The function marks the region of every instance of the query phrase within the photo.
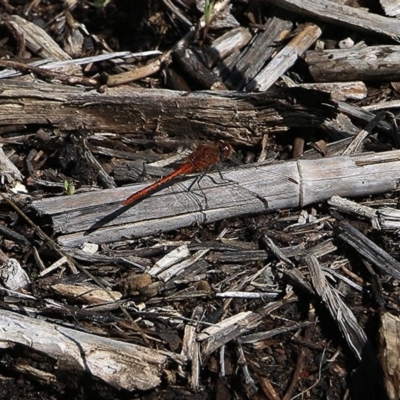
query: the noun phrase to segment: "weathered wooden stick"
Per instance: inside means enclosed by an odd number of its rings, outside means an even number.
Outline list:
[[[396,81],[400,79],[400,73],[398,68],[400,57],[400,45],[386,45],[384,46],[372,46],[363,48],[347,49],[336,49],[321,51],[308,51],[306,54],[306,60],[309,66],[309,70],[316,82],[350,81],[355,80],[380,81]]]
[[[357,100],[364,99],[367,95],[367,88],[364,82],[359,81],[341,82],[308,83],[300,84],[295,83],[289,79],[285,76],[282,76],[282,80],[290,87],[300,87],[306,89],[310,89],[319,90],[325,92],[330,93],[333,98],[337,100],[344,101],[347,99],[352,99]]]
[[[196,92],[191,93],[159,89],[155,90],[139,89],[123,86],[109,89],[103,94],[81,88],[50,84],[42,84],[20,81],[0,81],[0,126],[11,125],[27,125],[31,124],[57,127],[63,130],[72,131],[82,128],[86,131],[126,133],[145,132],[160,132],[173,136],[188,137],[211,140],[227,138],[236,143],[257,143],[263,134],[283,132],[295,127],[314,128],[326,120],[335,118],[335,111],[330,100],[329,94],[295,88],[282,89],[260,94],[222,91]]]
[[[222,180],[218,173],[207,175],[194,185],[192,179],[173,185],[158,192],[129,208],[121,207],[121,201],[145,185],[138,185],[71,196],[51,198],[33,202],[32,207],[41,214],[51,217],[54,230],[67,235],[59,238],[60,244],[68,246],[75,246],[87,241],[100,243],[117,241],[124,237],[139,237],[176,229],[196,223],[209,223],[228,218],[273,211],[285,208],[300,207],[328,199],[333,195],[348,196],[362,196],[394,190],[397,186],[400,178],[400,150],[376,154],[367,154],[349,157],[335,157],[316,160],[303,160],[224,171]]]
[[[364,9],[352,7],[344,5],[340,5],[333,1],[327,0],[268,0],[280,7],[300,14],[309,16],[320,20],[352,29],[373,34],[379,34],[390,38],[400,43],[400,21],[394,18],[389,18],[376,14],[370,13]]]
[[[229,55],[242,48],[251,40],[252,36],[248,28],[239,27],[228,31],[224,34],[216,39],[210,46],[205,48],[205,53],[210,67],[214,65],[218,60],[222,60]]]
[[[105,338],[56,325],[8,311],[2,310],[0,317],[0,346],[21,345],[29,349],[33,349],[57,360],[57,369],[64,370],[76,370],[85,371],[115,387],[127,390],[146,390],[156,387],[160,384],[162,374],[167,362],[167,356],[151,349],[136,345],[117,341],[109,338]]]

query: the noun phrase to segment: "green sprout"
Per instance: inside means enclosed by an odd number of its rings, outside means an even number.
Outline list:
[[[214,8],[215,0],[205,0],[204,10],[204,14],[205,24],[207,28],[208,28],[211,22],[213,9]]]
[[[65,180],[64,183],[64,188],[66,192],[68,195],[72,195],[75,191],[75,187],[73,183],[68,181],[69,180]]]
[[[109,0],[94,0],[94,4],[93,2],[94,7],[99,8],[103,8],[111,1]]]
[[[215,0],[205,0],[204,9],[204,20],[205,24],[203,32],[203,42],[204,42],[207,35],[207,33],[209,29],[213,15],[213,11],[215,3]]]

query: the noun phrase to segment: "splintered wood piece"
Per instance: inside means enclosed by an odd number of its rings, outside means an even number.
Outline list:
[[[0,317],[0,342],[22,345],[28,351],[32,349],[45,354],[57,361],[57,369],[68,371],[74,370],[83,371],[101,379],[114,387],[131,391],[136,390],[148,390],[159,386],[168,358],[165,351],[161,353],[144,347],[86,333],[56,325],[8,311],[2,310]],[[180,356],[183,362],[184,357]]]
[[[277,79],[287,71],[297,60],[319,37],[322,33],[322,31],[317,25],[309,24],[304,27],[273,59],[246,87],[246,91],[266,91],[275,83]]]
[[[332,288],[328,283],[324,275],[317,259],[313,256],[305,258],[310,272],[312,284],[316,292],[323,302],[329,311],[331,316],[336,322],[341,332],[349,347],[357,359],[360,361],[365,350],[365,346],[369,343],[367,337],[364,331],[359,325],[353,313],[342,300],[337,291]]]
[[[248,28],[239,27],[228,31],[226,33],[214,40],[212,44],[204,49],[208,62],[209,66],[213,66],[218,60],[222,60],[231,54],[243,47],[251,40],[252,36]]]
[[[400,47],[396,45],[381,45],[361,48],[349,49],[333,49],[321,51],[308,51],[306,54],[306,59],[311,73],[316,82],[326,82],[362,80],[378,82],[379,81],[396,81],[400,80],[400,72],[398,67],[400,59]]]
[[[384,102],[367,105],[362,107],[363,110],[372,112],[382,110],[389,110],[395,108],[400,108],[400,100],[391,100],[387,101],[384,101]]]
[[[400,229],[400,210],[388,207],[374,208],[370,207],[342,198],[339,196],[333,196],[328,202],[328,204],[341,212],[343,212],[365,218],[369,219],[374,229],[383,230],[396,230]]]
[[[21,173],[18,169],[10,160],[6,155],[4,152],[2,147],[0,147],[0,169],[2,177],[6,180],[7,183],[17,183],[14,181],[23,181],[24,179],[23,175]]]
[[[348,28],[351,30],[355,30],[372,34],[378,34],[383,35],[400,43],[400,21],[396,19],[381,16],[377,14],[370,13],[364,9],[341,5],[336,2],[328,0],[270,0],[271,3],[288,10],[302,15],[306,15],[316,19]]]
[[[191,179],[169,186],[127,209],[121,207],[121,201],[145,185],[106,190],[99,196],[99,192],[92,192],[71,196],[57,197],[34,201],[31,206],[40,214],[51,217],[54,231],[65,234],[58,239],[61,244],[67,246],[75,246],[85,242],[102,243],[115,241],[125,237],[140,237],[180,228],[195,223],[210,223],[226,218],[274,211],[284,208],[299,207],[328,199],[334,195],[349,196],[362,196],[390,191],[397,188],[400,168],[400,150],[384,153],[363,155],[348,157],[335,157],[316,160],[303,160],[223,171],[223,180],[218,173],[208,174],[195,185]]]
[[[383,383],[389,400],[400,400],[400,365],[399,361],[400,347],[400,338],[399,334],[400,330],[400,318],[387,312],[386,312],[381,315],[381,326],[379,330],[379,362],[380,362],[384,377],[384,381]]]
[[[364,124],[366,124],[373,120],[376,116],[375,114],[363,108],[358,107],[348,103],[340,101],[338,101],[336,105],[339,112],[344,114],[353,119],[360,121]],[[392,126],[385,121],[381,121],[377,123],[376,129],[389,135],[392,135],[393,130]]]
[[[351,225],[347,223],[343,222],[339,225],[343,233],[340,234],[340,237],[355,249],[359,254],[367,259],[384,273],[385,273],[399,281],[400,281],[400,263],[386,252]]]
[[[233,89],[240,90],[250,82],[260,71],[265,64],[280,47],[282,42],[291,31],[293,25],[289,13],[278,8],[273,10],[272,14],[264,25],[265,30],[258,33],[242,53],[238,54],[229,66],[227,71],[221,70],[227,63],[225,62],[220,66],[215,67],[225,75],[229,73],[225,82],[227,86]]]
[[[379,227],[383,229],[395,230],[399,230],[400,228],[400,210],[392,208],[387,207],[383,207],[378,210],[376,210],[377,216],[379,223]]]
[[[235,344],[235,348],[238,360],[238,365],[240,366],[242,375],[243,377],[242,384],[244,387],[245,392],[248,398],[253,398],[257,392],[258,388],[255,381],[251,375],[243,348],[239,339]]]
[[[276,391],[273,386],[270,380],[266,377],[261,376],[259,377],[260,381],[260,386],[265,395],[268,400],[281,400],[281,398]]]
[[[58,381],[56,375],[43,371],[33,367],[29,363],[22,359],[17,359],[13,365],[14,369],[25,376],[33,377],[34,378],[43,384],[48,385],[56,385]]]
[[[257,327],[263,318],[272,312],[289,303],[297,301],[297,298],[288,293],[286,299],[282,299],[274,302],[270,302],[255,312],[241,312],[202,330],[197,336],[197,341],[201,343],[201,353],[203,357],[207,356],[227,343],[242,336],[245,333]]]
[[[12,26],[25,40],[28,48],[37,55],[42,57],[60,61],[65,60],[70,60],[71,58],[44,30],[37,25],[34,24],[17,15],[11,15],[9,18],[9,22]]]
[[[272,329],[268,331],[259,332],[243,336],[239,339],[242,344],[247,344],[261,342],[276,336],[284,334],[289,332],[296,331],[307,327],[316,323],[309,321],[300,323],[295,323],[289,326],[285,326],[280,328]],[[312,294],[315,295],[315,293]]]
[[[242,335],[243,333],[255,328],[260,323],[261,315],[249,311],[239,313],[222,321],[219,323],[205,329],[197,335],[197,341],[201,342],[201,350],[203,356],[208,355],[230,341]]]
[[[189,258],[177,264],[172,266],[164,271],[158,274],[157,276],[162,282],[167,282],[174,278],[183,272],[188,268],[194,264],[206,254],[210,249],[204,249],[196,252]]]
[[[197,331],[198,327],[195,321],[201,320],[204,311],[202,307],[197,307],[193,310],[191,318],[193,322],[186,324],[184,330],[184,334],[181,354],[187,358],[187,360],[191,362],[190,385],[193,390],[195,390],[199,387],[200,377],[200,347],[199,343],[196,339]]]
[[[156,262],[147,273],[153,277],[157,277],[161,273],[166,270],[170,267],[179,263],[186,259],[190,256],[190,252],[187,245],[181,245],[168,253],[162,258]]]

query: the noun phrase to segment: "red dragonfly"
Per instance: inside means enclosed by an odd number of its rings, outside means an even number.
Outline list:
[[[155,192],[163,185],[173,180],[174,178],[198,171],[204,171],[216,164],[230,157],[233,151],[231,145],[221,140],[211,144],[203,144],[198,146],[197,149],[188,156],[186,161],[175,170],[169,174],[155,182],[133,194],[122,202],[122,206],[127,206],[140,200]]]

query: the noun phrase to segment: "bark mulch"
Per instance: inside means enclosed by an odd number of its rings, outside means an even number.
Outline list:
[[[0,399],[283,399],[400,399],[398,358],[400,254],[398,242],[399,224],[400,139],[397,114],[399,107],[400,7],[388,1],[271,0],[267,1],[66,1],[29,2],[8,0],[0,2],[0,170],[1,174],[0,209]],[[152,182],[167,176],[181,164],[190,175],[162,179],[147,195],[128,204],[123,201]]]

